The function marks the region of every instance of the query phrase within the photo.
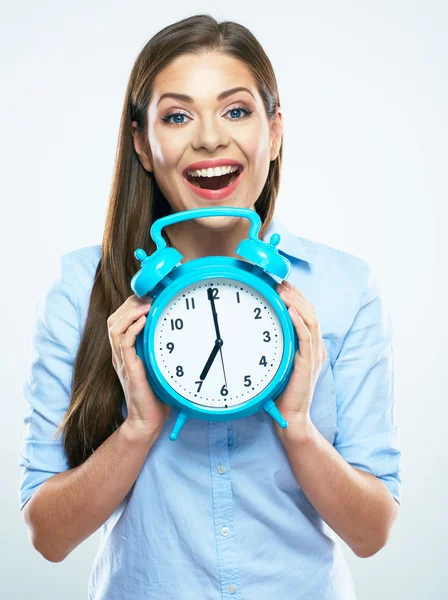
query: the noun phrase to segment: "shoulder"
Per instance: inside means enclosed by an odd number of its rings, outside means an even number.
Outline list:
[[[80,272],[84,272],[85,274],[89,274],[93,271],[95,272],[101,256],[101,244],[74,249],[63,254],[62,259],[64,260],[75,269]]]
[[[279,232],[281,236],[279,249],[285,252],[292,265],[292,277],[299,277],[303,281],[308,281],[312,287],[316,286],[324,292],[331,291],[351,292],[350,296],[362,294],[365,289],[369,277],[370,265],[364,258],[343,250],[296,234],[290,230],[277,216],[268,231],[266,237],[272,232]]]
[[[311,261],[316,275],[322,274],[331,282],[338,281],[341,289],[345,286],[352,288],[362,294],[365,290],[371,271],[371,265],[366,259],[338,248],[305,238],[299,238],[306,249]]]
[[[314,240],[289,233],[287,246],[291,253],[286,255],[291,263],[290,282],[309,299],[316,309],[320,319],[323,331],[328,337],[330,333],[337,338],[342,337],[351,325],[362,304],[366,301],[366,293],[372,281],[370,263],[362,257],[335,247]]]
[[[96,272],[101,256],[101,244],[74,249],[61,255],[61,262],[62,276],[67,285],[71,290],[76,299],[77,306],[81,319],[81,323],[85,320],[90,302],[90,298]]]

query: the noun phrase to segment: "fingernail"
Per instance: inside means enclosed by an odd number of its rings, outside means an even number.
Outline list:
[[[293,287],[291,283],[286,280],[283,280],[282,283],[285,287],[289,289],[293,289]]]

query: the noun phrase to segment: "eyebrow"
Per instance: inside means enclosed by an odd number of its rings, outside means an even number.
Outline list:
[[[172,93],[168,92],[161,95],[157,104],[158,105],[165,97],[169,97],[188,103],[194,103],[194,99],[190,96],[185,94],[176,93]],[[217,101],[220,101],[232,95],[237,92],[246,91],[251,94],[254,99],[255,99],[254,95],[248,88],[240,86],[226,90],[217,95]]]

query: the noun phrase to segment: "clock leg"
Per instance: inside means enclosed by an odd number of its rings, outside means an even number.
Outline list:
[[[179,414],[177,418],[174,426],[172,431],[169,436],[169,438],[173,441],[177,440],[178,435],[185,423],[188,419],[189,418],[188,413],[184,410],[186,409],[182,409]]]
[[[286,428],[288,425],[287,421],[285,420],[278,409],[275,404],[272,400],[268,400],[264,405],[263,407],[282,428]]]

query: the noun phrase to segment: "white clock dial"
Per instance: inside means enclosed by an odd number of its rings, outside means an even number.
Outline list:
[[[154,352],[158,367],[166,381],[176,392],[190,401],[208,408],[228,408],[247,402],[262,391],[271,382],[279,367],[283,355],[284,341],[281,323],[272,305],[253,287],[232,279],[218,277],[199,281],[186,287],[168,302],[160,313],[155,329],[154,342]],[[213,297],[222,345],[205,375],[204,370],[215,347],[216,334],[210,293]]]

